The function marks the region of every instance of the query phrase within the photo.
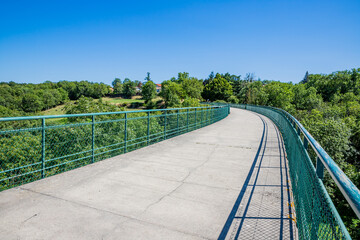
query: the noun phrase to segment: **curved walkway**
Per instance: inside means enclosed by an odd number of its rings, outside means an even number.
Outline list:
[[[281,137],[275,125],[267,118],[245,110],[231,109],[231,114],[224,120],[203,128],[135,151],[12,189],[0,193],[0,239],[7,239],[238,239],[293,239],[297,235],[292,213],[288,172]]]

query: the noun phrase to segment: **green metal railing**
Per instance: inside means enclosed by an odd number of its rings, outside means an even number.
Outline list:
[[[49,116],[39,116],[0,118],[0,191],[6,189],[56,174],[121,154],[203,127],[225,118],[229,113],[229,106],[201,106],[203,107],[131,111]]]
[[[238,104],[230,104],[231,107],[245,109],[259,113],[270,118],[278,127],[282,134],[286,149],[287,157],[289,164],[289,168],[296,212],[296,219],[298,230],[299,239],[351,239],[351,238],[341,218],[329,196],[322,181],[324,168],[324,165],[331,176],[356,214],[359,216],[360,204],[360,194],[359,190],[340,169],[336,164],[324,150],[299,122],[291,115],[284,110],[270,107]],[[317,158],[315,167],[309,153],[310,149],[309,146]]]

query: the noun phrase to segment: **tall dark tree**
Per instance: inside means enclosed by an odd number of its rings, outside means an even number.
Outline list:
[[[150,72],[147,72],[147,75],[144,80],[147,81],[151,81],[150,74]]]
[[[215,76],[213,71],[212,71],[207,79],[204,80],[203,84],[206,85],[211,82],[214,78]]]
[[[203,98],[207,100],[208,98],[210,101],[219,100],[226,100],[233,94],[232,87],[228,81],[219,74],[216,74],[215,78],[209,83],[204,87],[204,90],[202,94]]]
[[[112,86],[115,87],[119,82],[121,85],[121,79],[119,78],[115,78],[112,82]]]
[[[300,81],[300,83],[304,84],[308,82],[308,75],[309,77],[308,71],[306,71],[305,75],[302,81]]]
[[[245,77],[245,81],[250,82],[251,82],[255,81],[255,77],[256,78],[254,73],[247,73]]]

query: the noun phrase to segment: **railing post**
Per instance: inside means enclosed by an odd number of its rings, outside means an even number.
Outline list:
[[[209,109],[209,107],[206,107],[205,112],[205,125],[206,127],[209,123],[208,124],[209,120],[208,118],[210,117],[208,116],[209,114],[208,115]]]
[[[179,111],[180,111],[178,108],[177,113],[177,135],[179,135]]]
[[[208,118],[208,107],[207,107],[203,110],[205,111],[205,115],[204,126],[207,126]]]
[[[211,123],[211,117],[212,111],[212,107],[209,107],[208,110],[208,114],[207,112],[208,118],[207,116],[209,126]]]
[[[230,104],[228,104],[228,116],[230,113]]]
[[[200,129],[203,125],[203,108],[201,108],[201,116]]]
[[[167,117],[166,116],[167,112],[165,109],[164,114],[164,141],[166,138],[166,131]]]
[[[150,112],[147,112],[147,119],[148,117],[147,124],[147,145],[149,145],[150,141]]]
[[[45,139],[46,135],[45,130],[45,118],[42,118],[42,156],[41,160],[42,164],[41,167],[42,165],[41,172],[41,178],[44,178],[45,176],[45,148],[46,150],[45,142],[46,144]]]
[[[215,118],[217,109],[214,107],[212,109],[212,123],[216,122],[215,121]]]
[[[189,130],[189,109],[187,109],[187,133]]]
[[[297,128],[297,133],[300,137],[301,131],[299,125]]]
[[[124,134],[124,153],[128,152],[127,151],[127,113],[125,113],[125,119]]]
[[[195,129],[197,129],[197,108],[195,108]]]
[[[317,157],[316,166],[316,172],[317,176],[321,179],[323,179],[324,175],[324,166],[319,157]]]
[[[212,106],[210,106],[208,110],[209,111],[208,114],[208,120],[209,126],[212,122]]]
[[[95,156],[95,115],[92,115],[92,163],[94,163],[95,159],[94,160]]]
[[[308,148],[308,141],[306,137],[304,135],[303,145],[306,151]]]

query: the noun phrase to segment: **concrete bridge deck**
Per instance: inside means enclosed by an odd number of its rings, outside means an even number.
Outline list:
[[[245,110],[231,109],[231,114],[223,120],[207,127],[119,156],[15,188],[0,193],[0,239],[233,239],[296,239],[296,226],[292,220],[291,195],[289,188],[289,176],[281,137],[275,125],[268,118]]]

